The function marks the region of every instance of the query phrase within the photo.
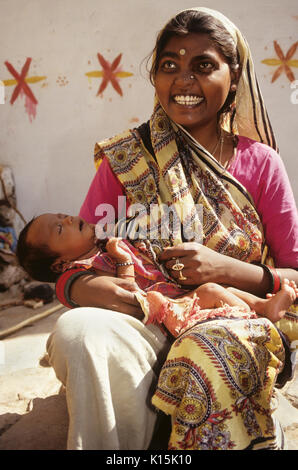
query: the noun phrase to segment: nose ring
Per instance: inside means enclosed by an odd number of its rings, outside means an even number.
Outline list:
[[[195,79],[195,75],[193,74],[186,73],[183,77],[182,79],[186,81],[187,80],[191,80]]]

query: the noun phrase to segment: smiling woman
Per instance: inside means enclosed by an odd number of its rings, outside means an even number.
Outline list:
[[[282,162],[275,150],[276,144],[264,103],[256,79],[249,47],[238,28],[219,12],[204,8],[182,11],[171,19],[158,36],[153,56],[151,79],[156,92],[154,109],[149,122],[95,145],[96,174],[80,211],[80,217],[93,224],[100,220],[96,209],[100,203],[110,204],[117,212],[117,198],[124,195],[130,204],[141,202],[144,209],[137,222],[149,234],[154,252],[170,275],[183,288],[194,288],[208,282],[223,284],[264,297],[266,292],[277,293],[285,278],[298,283],[298,216],[293,194]],[[152,387],[159,375],[158,385],[152,400],[155,407],[170,415],[172,428],[168,443],[170,449],[224,449],[283,448],[280,429],[272,413],[271,398],[276,383],[283,385],[290,375],[290,364],[286,363],[287,342],[298,339],[296,308],[275,326],[267,319],[215,318],[198,324],[185,332],[170,346],[155,325],[144,326],[137,318],[139,305],[132,291],[118,281],[83,273],[78,278],[71,268],[58,279],[57,288],[62,302],[69,307],[81,306],[60,319],[48,342],[50,360],[58,376],[66,386],[70,421],[68,449],[147,449],[152,436],[156,415],[148,404]],[[160,232],[165,223],[164,207],[171,207],[175,215],[173,230],[166,239]],[[162,369],[160,360],[168,348],[170,353]],[[156,219],[152,220],[150,212],[152,205],[158,208]]]

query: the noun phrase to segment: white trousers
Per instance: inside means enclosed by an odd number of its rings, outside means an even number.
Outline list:
[[[151,404],[151,397],[157,381],[158,374],[169,348],[168,341],[156,326],[145,326],[133,317],[113,311],[90,307],[73,309],[61,315],[47,343],[47,348],[51,364],[55,370],[57,377],[66,387],[66,396],[69,415],[68,449],[101,450],[130,450],[147,449],[151,440],[156,419],[156,413]]]

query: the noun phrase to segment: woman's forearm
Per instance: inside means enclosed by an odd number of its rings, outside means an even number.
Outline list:
[[[226,256],[221,270],[220,268],[217,282],[229,286],[252,293],[252,294],[263,297],[270,291],[270,279],[268,273],[260,266],[248,263]]]
[[[135,297],[134,292],[138,289],[135,283],[129,280],[86,274],[86,276],[82,276],[74,281],[71,287],[70,292],[71,300],[80,306],[99,307],[128,314],[142,320],[144,316],[139,304]]]
[[[271,281],[269,273],[261,266],[244,262],[228,257],[227,256],[225,262],[219,276],[218,282],[222,284],[228,285],[254,294],[263,297],[270,292]],[[276,268],[280,276],[281,280],[286,279],[292,280],[298,283],[298,272],[291,268],[277,268]]]

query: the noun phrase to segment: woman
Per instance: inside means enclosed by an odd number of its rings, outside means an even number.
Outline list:
[[[117,207],[117,196],[126,196],[132,209],[137,202],[143,204],[134,229],[147,234],[149,219],[151,240],[169,272],[182,286],[194,286],[210,281],[226,284],[260,295],[278,290],[282,278],[298,281],[297,213],[291,189],[282,163],[274,150],[275,144],[269,121],[254,75],[249,49],[239,30],[220,13],[204,8],[186,10],[169,22],[159,35],[154,52],[151,75],[156,91],[156,103],[150,122],[95,146],[95,159],[98,170],[79,215],[91,222],[97,222],[101,202]],[[169,345],[154,327],[145,328],[138,319],[143,319],[133,293],[134,285],[123,280],[105,279],[70,270],[62,275],[57,284],[57,296],[68,306],[90,306],[103,308],[77,309],[62,316],[48,342],[49,355],[58,377],[65,384],[70,418],[68,448],[127,449],[148,448],[156,417],[149,404],[154,383]],[[279,372],[284,371],[285,351],[281,333],[266,319],[249,320],[225,319],[203,323],[191,329],[175,341],[160,374],[152,404],[172,417],[172,429],[169,445],[171,449],[273,448],[277,446],[278,427],[271,414],[270,400]],[[297,316],[292,312],[280,325],[290,341],[297,338]],[[167,238],[159,235],[168,214],[165,208],[171,206],[173,229]],[[269,264],[265,240],[279,271],[260,263]],[[153,206],[159,209],[154,218],[148,215]],[[104,309],[127,313],[128,317]]]

